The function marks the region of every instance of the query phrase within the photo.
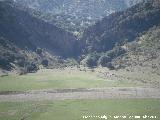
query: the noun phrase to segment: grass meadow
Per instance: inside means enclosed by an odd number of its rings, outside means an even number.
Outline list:
[[[104,115],[109,116],[109,115],[113,117],[116,116],[127,116],[127,118],[129,118],[129,116],[141,116],[141,117],[145,115],[150,116],[155,116],[160,117],[160,100],[156,99],[112,99],[108,100],[73,100],[55,101],[35,102],[0,102],[0,120],[84,120],[83,116],[102,116]],[[86,118],[89,120],[98,120],[101,118]],[[116,119],[110,118],[107,119],[111,120],[115,120]],[[151,120],[150,118],[146,118],[145,120]],[[125,120],[121,118],[119,119],[116,120]],[[125,119],[128,120],[134,120],[136,119]],[[142,117],[141,119],[137,119],[140,120],[144,120]],[[160,119],[155,119],[158,120]]]
[[[0,120],[84,120],[83,116],[101,116],[106,115],[106,116],[110,115],[112,117],[116,116],[121,116],[126,115],[126,117],[139,115],[141,117],[145,115],[152,116],[157,116],[158,118],[154,120],[159,120],[160,116],[160,99],[109,99],[105,100],[71,100],[49,101],[43,101],[37,102],[39,101],[33,102],[35,101],[17,102],[13,101],[7,102],[0,102]],[[129,87],[140,86],[143,84],[136,82],[132,81],[118,80],[114,80],[108,77],[104,78],[99,76],[98,72],[86,71],[88,72],[76,70],[72,70],[42,70],[37,72],[19,76],[17,75],[12,75],[0,77],[0,91],[21,91],[32,90],[49,89],[80,88],[92,88],[115,87]],[[88,118],[85,120],[100,120],[100,118]],[[145,120],[152,120],[150,118],[146,118]],[[123,120],[125,119],[120,118],[116,120]],[[135,120],[136,119],[129,119],[129,118],[125,120]],[[110,118],[108,120],[114,120],[116,119]],[[137,120],[144,120],[143,118]]]
[[[133,81],[117,80],[112,80],[109,78],[105,78],[99,77],[99,75],[95,72],[89,71],[85,72],[85,71],[74,70],[60,70],[56,69],[58,70],[43,70],[39,71],[36,73],[31,73],[24,75],[18,76],[20,75],[12,75],[1,77],[0,78],[0,91],[23,91],[30,90],[49,89],[58,89],[77,88],[93,88],[112,87],[129,87],[138,86],[142,84]]]

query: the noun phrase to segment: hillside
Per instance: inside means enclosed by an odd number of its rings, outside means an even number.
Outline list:
[[[23,48],[23,49],[17,46],[17,45],[3,37],[0,37],[0,76],[4,74],[4,75],[10,73],[24,74],[26,73],[35,72],[40,69],[45,68],[51,69],[56,68],[62,68],[70,66],[74,66],[78,64],[77,63],[74,59],[69,58],[67,59],[62,58],[64,57],[57,56],[49,53],[46,49],[38,48],[37,47],[35,51],[30,50],[27,48]]]
[[[134,65],[131,63],[141,64],[141,61],[135,61],[131,59],[129,55],[133,53],[128,46],[126,50],[126,46],[130,45],[133,47],[137,41],[141,41],[141,37],[146,36],[144,41],[148,41],[146,43],[151,45],[155,43],[159,44],[158,40],[159,36],[155,33],[158,33],[160,24],[160,2],[156,0],[140,3],[124,11],[120,11],[112,14],[100,20],[95,24],[89,27],[85,30],[83,35],[81,39],[78,39],[73,33],[67,32],[65,28],[61,27],[57,27],[55,18],[52,20],[56,23],[51,23],[49,14],[44,12],[44,11],[48,10],[48,7],[42,12],[41,11],[37,11],[38,7],[42,4],[35,0],[35,7],[25,7],[31,2],[23,1],[26,2],[26,6],[21,6],[11,0],[6,1],[1,1],[0,4],[0,43],[1,41],[0,52],[1,55],[0,60],[1,64],[0,65],[2,69],[11,70],[17,69],[21,71],[30,68],[30,66],[34,68],[33,71],[35,71],[41,66],[49,68],[52,68],[71,65],[77,65],[77,62],[88,67],[95,67],[100,66],[107,67],[111,69],[116,69],[128,67],[130,65]],[[143,51],[149,53],[148,51],[152,51],[150,56],[155,54],[158,56],[157,52],[159,49],[158,47],[154,47],[154,49],[149,48],[149,46],[145,46],[145,49],[135,46],[136,48],[137,54],[139,54]],[[137,2],[130,3],[126,2],[122,2],[128,7],[133,5]],[[83,6],[85,11],[84,3],[81,5],[82,1],[78,1],[78,5]],[[157,41],[149,41],[151,35],[153,39],[155,37]],[[135,55],[135,59],[139,59],[137,55]],[[62,1],[58,4],[65,2],[66,1]],[[149,59],[144,58],[147,62]],[[73,60],[74,57],[77,61]],[[81,16],[84,17],[82,13]],[[74,8],[73,6],[70,8]],[[98,15],[98,13],[94,13]]]
[[[125,11],[114,13],[100,21],[93,26],[89,27],[85,32],[82,40],[84,43],[83,42],[84,48],[83,52],[84,56],[80,59],[82,59],[81,63],[90,67],[97,66],[109,67],[111,69],[120,68],[124,68],[125,65],[127,66],[132,65],[129,67],[131,67],[135,66],[134,61],[130,60],[129,64],[128,64],[124,61],[122,56],[125,56],[125,54],[131,54],[125,49],[124,45],[129,44],[133,42],[133,43],[142,37],[143,34],[145,36],[144,32],[145,33],[153,36],[152,37],[152,38],[156,38],[157,41],[148,41],[151,40],[147,38],[144,40],[149,42],[147,43],[151,45],[154,44],[159,45],[159,41],[158,41],[160,37],[156,35],[156,34],[158,30],[158,26],[160,26],[160,2],[157,0],[154,0],[150,1],[138,4],[130,8]],[[136,48],[137,55],[140,51],[144,51],[144,53],[149,53],[148,51],[152,52],[150,55],[151,55],[157,54],[158,48],[153,46],[152,46],[155,50],[152,51],[148,46],[145,48],[149,50],[147,51],[141,50],[142,49]],[[157,27],[157,30],[152,30],[153,27]],[[141,62],[136,61],[137,63],[135,64],[141,64]],[[114,60],[115,59],[117,60],[116,64]],[[152,59],[150,63],[154,62],[152,61]],[[134,46],[134,44],[132,45],[130,46]],[[138,60],[138,56],[134,56],[137,57]],[[149,62],[147,58],[146,61],[148,61]],[[119,61],[123,61],[122,63]],[[124,65],[120,65],[123,63]]]
[[[57,57],[50,54],[46,51],[39,48],[34,52],[26,48],[27,49],[22,49],[17,46],[5,38],[4,37],[0,37],[0,68],[5,71],[3,72],[9,71],[16,72],[20,74],[26,73],[29,72],[35,72],[41,67],[39,66],[49,68],[58,66],[59,62],[59,59]]]
[[[88,28],[84,33],[83,39],[85,48],[85,52],[87,53],[96,51],[97,52],[104,52],[108,50],[110,50],[117,44],[122,44],[125,42],[130,42],[135,40],[135,38],[139,36],[139,34],[143,33],[145,31],[149,30],[151,27],[160,25],[160,20],[159,22],[160,16],[160,6],[158,1],[156,0],[151,0],[153,1],[141,3],[132,7],[125,11],[119,12],[114,13],[109,16],[104,18],[103,20],[98,22],[94,25]]]
[[[160,74],[160,26],[158,27],[154,27],[149,30],[136,39],[136,41],[129,43],[125,44],[124,47],[126,49],[126,53],[124,55],[120,56],[111,62],[113,63],[115,67],[120,68],[125,68],[128,70],[133,71],[137,71],[137,70],[141,71],[145,71],[149,73],[152,73],[160,75],[159,72]]]
[[[160,120],[160,0],[0,0],[0,120],[92,120],[149,120]]]
[[[25,8],[17,6],[11,1],[0,1],[0,74],[3,74],[3,72],[10,71],[14,72],[21,74],[29,72],[35,72],[40,68],[59,68],[65,66],[71,65],[77,63],[75,61],[71,59],[66,59],[68,58],[72,58],[77,56],[79,50],[78,49],[77,39],[71,34],[62,29],[59,28],[41,19],[37,16],[32,14],[33,11],[35,14],[39,14],[35,11],[29,10]]]
[[[39,47],[48,51],[52,54],[66,57],[67,56],[71,56],[71,57],[75,56],[75,52],[77,52],[76,48],[77,42],[76,38],[71,34],[57,27],[52,24],[48,23],[45,21],[35,16],[34,16],[25,9],[20,8],[22,7],[17,7],[15,4],[10,1],[1,1],[0,4],[0,36],[1,36],[14,43],[19,47],[22,48],[27,48],[31,50],[35,51],[37,47]]]
[[[82,34],[83,30],[92,25],[99,20],[108,15],[115,12],[124,10],[132,6],[141,1],[142,0],[134,0],[130,1],[126,0],[49,0],[45,1],[41,0],[14,0],[16,3],[21,5],[26,6],[32,9],[40,11],[46,14],[47,12],[48,16],[47,14],[48,17],[44,17],[47,19],[58,26],[58,27],[65,28],[66,30],[71,32],[78,36],[81,34]]]

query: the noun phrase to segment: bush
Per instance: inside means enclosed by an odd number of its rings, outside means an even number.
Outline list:
[[[37,65],[34,63],[30,63],[32,64],[27,64],[26,67],[26,72],[30,73],[31,72],[35,72],[39,69]]]
[[[4,47],[8,46],[7,45],[5,38],[1,37],[0,38],[0,45]]]
[[[49,65],[49,61],[45,59],[46,60],[42,60],[41,64],[45,67],[47,67]]]
[[[117,47],[113,48],[114,49],[106,53],[106,55],[107,55],[112,59],[113,59],[125,53],[126,51],[120,46],[115,46]]]
[[[107,68],[111,70],[114,70],[115,68],[112,64],[111,62],[108,62],[106,65]]]
[[[88,67],[92,67],[97,66],[97,60],[93,57],[89,57],[91,58],[87,59],[86,64]]]
[[[0,68],[2,68],[6,70],[11,70],[12,68],[12,67],[9,61],[5,59],[1,58],[0,59]]]
[[[116,46],[114,49],[109,51],[105,53],[100,57],[98,61],[98,65],[101,65],[103,67],[108,67],[106,66],[112,67],[110,63],[112,60],[125,53],[126,51],[122,48],[120,46]]]
[[[112,60],[109,56],[105,55],[104,55],[100,57],[98,61],[98,65],[101,65],[102,67],[106,67],[106,64]]]
[[[37,54],[41,55],[43,51],[41,48],[37,48],[36,51]]]
[[[71,58],[68,58],[65,62],[66,65],[69,66],[74,66],[78,65],[78,63],[75,59]]]
[[[88,55],[85,59],[85,65],[88,67],[96,67],[97,66],[97,62],[100,56],[99,54],[95,53]]]

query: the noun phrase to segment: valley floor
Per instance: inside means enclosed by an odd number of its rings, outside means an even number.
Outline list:
[[[0,119],[3,120],[80,120],[84,119],[83,116],[92,115],[108,115],[112,116],[109,120],[115,120],[113,116],[118,115],[126,115],[127,117],[137,115],[141,116],[141,117],[146,115],[150,116],[154,116],[158,117],[154,120],[159,120],[160,110],[160,97],[159,80],[159,76],[154,74],[147,74],[135,71],[136,72],[129,72],[124,70],[116,71],[110,71],[106,69],[98,68],[94,69],[80,68],[67,68],[65,69],[41,70],[36,73],[32,73],[25,75],[14,75],[4,76],[0,77]],[[100,118],[87,118],[89,119],[98,120]],[[121,117],[117,120],[123,120]],[[150,120],[150,118],[146,118],[145,120]],[[142,118],[138,120],[144,120]]]
[[[90,89],[62,89],[38,90],[22,92],[0,92],[0,102],[11,102],[16,101],[14,102],[32,101],[43,101],[50,100],[48,101],[63,100],[70,100],[87,99],[85,100],[94,99],[114,99],[112,98],[121,99],[128,98],[132,99],[137,98],[141,99],[144,98],[160,98],[160,89],[150,88],[129,87],[110,87],[108,88]]]
[[[133,118],[136,116],[140,116],[141,118],[137,120],[150,120],[151,120],[150,116],[155,116],[157,117],[152,120],[159,120],[160,116],[160,100],[158,99],[112,99],[108,100],[73,100],[53,101],[49,101],[23,102],[0,102],[0,119],[3,120],[101,120],[101,118],[88,118],[84,119],[83,116],[111,116],[106,120],[115,120],[114,116],[126,116],[127,118],[126,120],[136,120]],[[124,120],[124,118],[118,118],[120,119],[115,119],[118,120]],[[143,116],[148,116],[144,119]],[[134,116],[131,118],[128,117]]]

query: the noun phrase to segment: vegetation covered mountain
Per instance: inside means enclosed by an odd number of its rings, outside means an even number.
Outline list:
[[[0,4],[0,36],[1,36],[14,43],[19,47],[22,48],[27,48],[32,50],[36,50],[37,47],[39,47],[46,50],[55,55],[60,55],[66,57],[66,56],[71,57],[75,56],[76,53],[77,55],[77,41],[75,37],[71,34],[67,32],[62,29],[58,28],[52,24],[45,22],[47,21],[42,20],[35,16],[34,16],[27,11],[21,7],[17,7],[15,4],[10,1],[1,1]]]
[[[44,18],[55,24],[59,27],[65,28],[67,30],[73,33],[77,36],[80,36],[82,33],[84,29],[93,24],[98,20],[114,12],[121,11],[127,9],[127,8],[132,6],[141,1],[141,0],[95,0],[13,0],[17,3],[21,5],[26,6],[32,9],[40,11],[46,14],[47,13],[46,17]]]
[[[94,22],[102,17],[103,12],[95,13],[93,11],[85,12],[84,11],[87,7],[87,2],[81,1],[76,1],[77,5],[77,12],[75,12],[73,2],[70,8],[69,0],[67,5],[66,0],[52,4],[51,4],[50,8],[47,3],[52,3],[50,0],[46,2],[46,9],[40,1],[32,0],[33,4],[32,5],[30,0],[21,2],[17,0],[14,2],[11,0],[0,2],[0,44],[0,66],[2,69],[11,70],[16,69],[26,71],[35,71],[42,66],[45,67],[66,66],[78,63],[72,59],[63,60],[66,58],[78,58],[78,62],[89,67],[95,67],[100,65],[111,69],[129,67],[129,66],[138,65],[144,66],[147,64],[153,67],[151,64],[155,59],[156,66],[160,65],[157,61],[159,60],[159,43],[160,9],[160,4],[159,0],[146,0],[146,2],[140,3],[124,11],[119,11],[135,4],[135,2],[131,3],[122,0],[120,4],[124,4],[128,7],[119,6],[116,10],[120,12],[115,12],[99,21],[85,30],[83,35],[79,41],[76,35],[66,31],[65,27],[57,27],[57,20],[63,23],[66,23],[58,18],[58,20],[54,19],[55,15],[76,15],[78,20],[83,21],[83,17],[86,19],[90,13],[90,16]],[[119,3],[113,0],[112,2],[106,1],[93,2],[101,6],[100,2],[108,4],[114,2],[113,6],[117,6]],[[18,5],[15,2],[26,4],[22,6]],[[61,7],[57,7],[61,3],[65,3]],[[107,8],[108,10],[115,9],[115,7]],[[145,61],[147,61],[145,65],[141,63]],[[70,28],[70,25],[64,25]],[[68,20],[73,22],[74,19]],[[78,19],[81,15],[82,18]],[[57,5],[54,7],[51,5]],[[91,6],[87,9],[91,9]],[[40,9],[40,12],[36,11]],[[53,15],[49,14],[53,12]],[[138,60],[142,58],[142,61]]]
[[[4,70],[11,71],[16,71],[19,73],[33,72],[38,70],[41,66],[43,67],[52,68],[64,66],[69,65],[76,64],[76,62],[71,59],[67,59],[65,60],[66,57],[75,57],[78,52],[77,45],[77,40],[71,33],[67,32],[62,29],[58,28],[52,24],[48,23],[45,21],[35,16],[31,13],[29,12],[34,12],[36,11],[27,10],[26,8],[20,7],[16,5],[11,1],[0,1],[0,68]]]
[[[0,68],[4,70],[11,71],[17,71],[19,73],[34,72],[38,70],[41,64],[42,67],[49,67],[47,66],[53,67],[57,66],[59,64],[59,59],[57,57],[50,54],[46,51],[39,48],[34,52],[28,49],[22,49],[18,47],[14,44],[8,40],[3,37],[0,37]],[[56,63],[57,65],[55,65]]]
[[[157,26],[157,28],[160,24],[160,20],[159,22],[160,16],[160,2],[157,0],[150,0],[152,1],[147,1],[136,5],[129,9],[125,11],[114,13],[100,21],[93,26],[89,27],[84,33],[83,39],[85,48],[83,52],[85,53],[83,54],[88,54],[82,62],[83,64],[87,64],[89,66],[95,66],[100,65],[110,67],[111,69],[114,67],[111,61],[127,52],[122,46],[127,43],[129,42],[136,41],[138,37],[139,37],[145,32],[149,31],[152,27]],[[154,41],[150,41],[151,43]],[[159,36],[158,39],[156,40],[159,40]],[[159,44],[158,41],[157,44]]]
[[[72,66],[77,64],[75,60],[73,59],[65,59],[61,57],[57,56],[55,56],[52,54],[51,54],[44,49],[38,48],[34,51],[30,50],[26,48],[24,49],[20,48],[16,45],[5,38],[4,37],[0,37],[0,72],[1,70],[1,69],[5,71],[3,72],[10,71],[14,71],[20,74],[22,74],[30,72],[36,72],[38,69],[43,68],[59,68],[63,67]]]
[[[104,52],[112,49],[116,44],[121,44],[119,43],[134,41],[137,36],[152,27],[160,25],[160,20],[159,22],[160,16],[160,8],[159,1],[157,0],[153,0],[150,2],[146,2],[136,5],[133,7],[125,11],[119,12],[114,13],[107,17],[106,17],[101,21],[90,27],[85,31],[83,39],[85,41],[86,51],[87,52],[92,52],[96,51],[97,52]]]
[[[123,46],[126,50],[126,52],[124,55],[120,56],[114,60],[112,62],[116,68],[126,68],[131,71],[137,70],[137,69],[141,71],[148,71],[148,73],[154,73],[160,75],[159,72],[160,74],[160,26],[156,27],[154,27],[150,29],[146,32],[144,33],[134,41],[130,43],[128,43]]]

